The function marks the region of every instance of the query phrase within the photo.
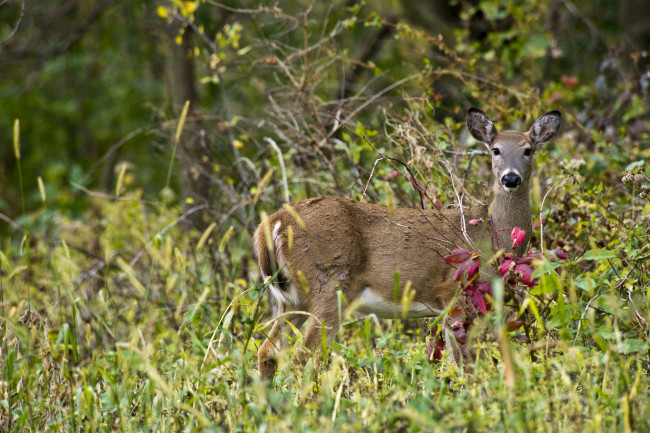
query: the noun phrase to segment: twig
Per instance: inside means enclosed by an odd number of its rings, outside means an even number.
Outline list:
[[[557,182],[553,185],[549,189],[545,194],[542,200],[540,207],[539,215],[540,227],[540,248],[542,255],[544,252],[544,248],[543,227],[544,225],[542,215],[544,204],[546,198],[554,188],[562,184],[573,177],[571,176]]]
[[[157,206],[162,205],[162,203],[155,202],[142,200],[126,196],[116,196],[116,195],[93,191],[71,180],[70,184],[73,188],[77,189],[91,196],[113,201],[126,201],[135,202]]]
[[[291,62],[294,58],[303,56],[310,53],[312,51],[321,47],[328,42],[333,39],[340,34],[343,30],[339,21],[329,34],[328,37],[320,39],[317,43],[302,50],[289,55],[286,59],[287,62]]]
[[[0,40],[0,45],[4,44],[5,43],[11,39],[16,34],[21,23],[24,17],[25,9],[25,0],[23,0],[22,3],[20,16],[17,21],[12,32],[11,33],[8,37],[1,41]],[[7,2],[3,2],[0,6],[4,5]]]
[[[464,187],[466,176],[468,173],[472,162],[475,156],[490,156],[490,153],[485,151],[479,150],[473,150],[469,152],[469,160],[462,177],[462,184]],[[453,152],[452,150],[453,154],[462,155],[466,155],[466,153],[464,152]]]
[[[282,174],[283,183],[285,199],[285,202],[288,203],[290,202],[290,198],[288,186],[287,176],[282,153],[280,149],[274,140],[269,137],[264,137],[263,140],[268,143],[273,147],[277,154]]]
[[[6,222],[15,229],[24,233],[24,234],[28,234],[29,232],[28,230],[24,228],[13,220],[4,214],[0,212],[0,220],[2,220]]]
[[[591,303],[599,297],[606,292],[599,292],[599,293],[595,295],[588,301],[582,314],[578,322],[576,334],[573,341],[573,344],[575,344],[577,340],[578,336],[580,332],[581,323],[586,313],[589,308]]]
[[[405,83],[414,79],[422,76],[421,72],[404,78],[388,86],[376,93],[362,104],[350,113],[341,123],[345,124],[349,121],[360,112],[375,101],[386,93],[395,88],[400,86]]]
[[[259,7],[256,9],[244,9],[234,8],[212,0],[206,0],[207,3],[230,12],[244,14],[253,14],[269,12],[269,7]]]
[[[452,185],[452,188],[456,197],[461,215],[461,229],[463,236],[467,242],[468,245],[474,248],[474,245],[467,234],[465,217],[464,212],[464,207],[462,203],[462,198],[457,189],[455,185],[454,178],[453,174],[449,165],[446,161],[442,161],[443,165],[447,168]]]
[[[591,20],[581,13],[575,5],[569,0],[560,0],[561,2],[569,12],[571,14],[575,17],[582,21],[586,26],[591,34],[590,43],[587,51],[592,51],[594,47],[594,42],[597,38],[606,46],[609,51],[612,51],[613,47],[609,43],[603,34],[597,28]]]
[[[146,246],[141,249],[134,257],[130,262],[128,266],[132,267],[136,264],[144,253],[149,247],[153,245],[154,241],[158,236],[162,235],[197,211],[202,210],[208,208],[208,205],[204,203],[191,208],[186,211],[179,217],[170,223],[152,237],[150,241],[147,242]]]
[[[641,324],[641,321],[645,326],[646,330],[648,327],[648,322],[639,314],[638,310],[639,310],[634,301],[631,297],[631,292],[628,288],[627,290],[628,300],[631,302],[635,309],[634,312],[635,315]],[[627,280],[627,275],[626,278]]]
[[[135,130],[125,136],[120,140],[111,146],[107,152],[98,160],[94,163],[90,169],[85,173],[79,181],[80,184],[84,182],[89,176],[93,174],[96,169],[102,164],[118,149],[128,141],[140,134],[146,131],[153,130],[157,125],[150,125],[148,126],[142,127]]]
[[[369,141],[365,135],[359,134],[346,125],[347,119],[342,121],[338,120],[333,114],[329,113],[334,119],[339,121],[342,126],[349,131],[362,139],[378,154],[392,165],[394,169],[404,176],[418,192],[420,196],[420,201],[421,209],[424,209],[424,205],[423,196],[432,201],[426,194],[426,192],[413,175],[408,165],[399,159],[387,156],[381,152]],[[397,167],[394,162],[402,165],[408,173],[408,175],[403,174]]]
[[[363,201],[368,188],[371,180],[373,177],[377,165],[380,161],[385,160],[385,157],[381,156],[383,157],[378,158],[374,163],[370,174],[365,186],[362,194],[361,201]]]

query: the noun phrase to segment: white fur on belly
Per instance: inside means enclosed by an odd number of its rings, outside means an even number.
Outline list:
[[[362,314],[369,314],[373,313],[381,318],[402,318],[402,305],[396,304],[391,300],[386,300],[370,288],[366,287],[362,292],[358,299],[362,302],[360,307],[356,311]],[[440,314],[441,311],[430,307],[420,302],[411,302],[406,318],[413,318],[428,317]]]

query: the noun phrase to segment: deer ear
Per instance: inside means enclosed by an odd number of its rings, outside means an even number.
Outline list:
[[[551,140],[558,132],[561,124],[561,112],[558,110],[553,110],[543,115],[537,119],[531,128],[528,133],[533,143],[537,146],[545,143]]]
[[[467,125],[470,132],[475,139],[487,145],[491,145],[497,135],[497,131],[491,119],[481,110],[472,106],[468,111],[467,118]]]

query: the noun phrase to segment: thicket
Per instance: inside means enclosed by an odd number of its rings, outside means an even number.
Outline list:
[[[631,42],[616,2],[524,1],[432,2],[430,8],[417,2],[255,2],[175,1],[90,5],[79,2],[71,19],[91,16],[98,31],[74,41],[40,40],[44,55],[20,37],[22,31],[38,39],[38,13],[16,2],[1,3],[0,10],[9,10],[0,56],[10,79],[0,84],[3,171],[0,204],[0,351],[0,429],[56,431],[425,431],[649,431],[649,298],[650,173],[645,160],[650,157],[648,54]],[[461,193],[466,206],[485,204],[490,196],[489,154],[468,136],[464,122],[467,107],[479,106],[503,129],[525,129],[543,112],[558,108],[564,113],[561,136],[539,151],[531,195],[535,225],[531,249],[560,249],[569,257],[563,261],[534,261],[536,286],[515,285],[518,303],[501,303],[472,327],[474,357],[464,367],[453,364],[446,353],[439,362],[429,362],[427,324],[348,317],[322,371],[294,366],[290,348],[281,354],[279,373],[271,383],[260,382],[255,368],[256,350],[267,330],[270,307],[253,257],[251,237],[262,211],[272,212],[284,203],[327,193],[383,204],[389,195],[401,206],[420,206],[419,184],[431,199],[425,206],[453,206]],[[484,336],[506,325],[507,318],[525,324],[500,344]],[[128,42],[140,32],[156,33],[158,42]],[[163,89],[162,64],[170,74],[166,94]],[[91,154],[74,155],[90,142]],[[21,61],[38,58],[43,67]]]

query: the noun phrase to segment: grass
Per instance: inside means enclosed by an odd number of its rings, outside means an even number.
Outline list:
[[[513,311],[500,305],[473,327],[473,357],[462,367],[452,363],[447,353],[439,363],[429,363],[426,353],[428,333],[422,322],[383,321],[348,317],[322,368],[316,371],[310,361],[304,368],[292,362],[297,343],[280,352],[280,368],[272,382],[261,382],[256,367],[256,352],[268,326],[270,308],[253,259],[249,231],[231,219],[221,227],[211,223],[202,234],[182,225],[194,208],[182,209],[164,199],[158,204],[140,201],[141,193],[123,168],[113,198],[89,197],[86,214],[74,221],[49,208],[44,187],[39,187],[44,208],[24,215],[0,243],[0,373],[0,431],[168,432],[185,431],[289,432],[426,431],[484,432],[491,431],[650,432],[649,359],[647,335],[648,305],[646,265],[648,225],[613,217],[609,207],[597,203],[614,200],[599,185],[581,184],[579,189],[567,185],[555,202],[556,222],[544,230],[558,232],[576,252],[580,242],[591,250],[576,254],[558,269],[547,262],[538,286],[526,294],[520,312],[535,339],[527,344],[503,340],[510,357],[503,360],[497,343],[485,337]],[[626,207],[634,218],[647,212],[648,204]],[[591,206],[590,220],[580,220],[574,209]],[[257,199],[270,177],[264,177],[258,186]],[[15,131],[16,157],[20,165],[19,140]],[[301,332],[292,332],[289,338],[299,344]],[[173,141],[177,145],[182,120]]]
[[[616,337],[602,347],[573,345],[571,341],[544,337],[530,345],[511,343],[515,375],[514,388],[507,387],[497,345],[479,336],[474,343],[478,356],[462,371],[446,357],[436,365],[427,362],[422,327],[406,326],[400,321],[349,321],[332,347],[327,365],[316,374],[310,366],[298,367],[291,361],[292,347],[281,353],[280,368],[272,383],[261,382],[255,367],[257,345],[261,344],[266,299],[254,273],[250,280],[237,278],[242,266],[241,251],[247,249],[247,235],[237,233],[222,243],[226,230],[216,230],[196,248],[200,234],[189,234],[177,226],[158,237],[151,227],[165,227],[182,213],[179,209],[163,206],[154,213],[136,201],[95,202],[93,212],[102,216],[87,226],[63,219],[56,222],[63,244],[33,234],[30,264],[24,265],[24,252],[7,242],[3,246],[1,279],[3,318],[1,428],[16,431],[388,431],[648,431],[650,423],[646,351],[627,353],[617,350]],[[143,248],[147,250],[141,260],[130,265],[127,261]],[[581,334],[596,334],[596,330],[586,327]],[[242,261],[252,268],[249,254]]]

